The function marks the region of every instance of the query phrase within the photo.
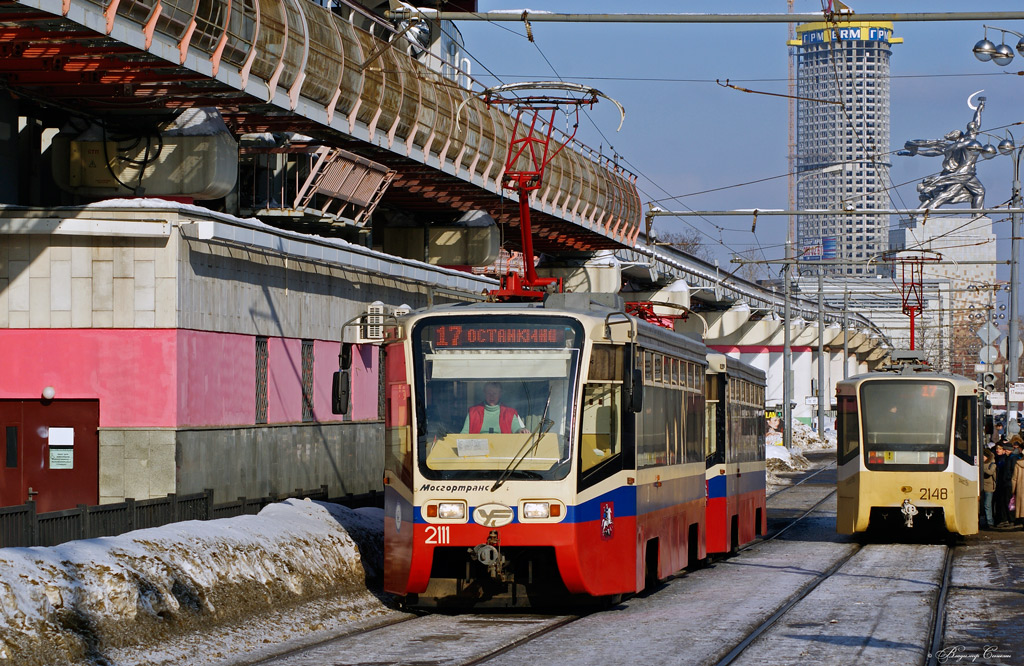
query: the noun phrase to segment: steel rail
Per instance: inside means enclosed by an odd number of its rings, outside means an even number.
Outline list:
[[[581,619],[584,615],[569,615],[560,621],[556,622],[551,625],[540,630],[516,640],[498,649],[465,662],[460,666],[473,666],[489,661],[497,656],[511,651],[516,648]]]
[[[932,633],[927,660],[927,666],[937,666],[940,662],[939,657],[944,637],[946,612],[945,614],[946,603],[953,565],[954,548],[949,546],[945,555],[943,576],[933,620]]]
[[[832,491],[818,501],[803,513],[784,527],[771,534],[761,539],[750,543],[737,550],[737,553],[745,551],[758,545],[775,539],[812,513],[823,503],[837,493],[836,489]]]
[[[767,496],[768,499],[776,496],[786,491],[797,487],[815,477],[815,476],[835,467],[837,463],[835,461],[831,461],[826,465],[817,469],[800,480],[796,483],[790,485],[784,486]]]
[[[276,662],[294,655],[304,653],[330,644],[362,635],[385,630],[396,625],[418,619],[418,615],[409,614],[404,617],[386,619],[382,622],[347,632],[342,631],[335,635],[331,635],[309,643],[297,646],[289,646],[279,652],[270,654],[262,654],[249,658],[243,657],[236,661],[232,661],[233,666],[271,666]]]
[[[862,550],[863,546],[858,545],[853,551],[836,562],[827,570],[821,573],[810,583],[795,594],[769,617],[750,633],[735,647],[720,660],[714,666],[727,666],[737,659],[753,642],[768,630],[797,604],[807,597],[822,583],[833,575],[843,566]]]

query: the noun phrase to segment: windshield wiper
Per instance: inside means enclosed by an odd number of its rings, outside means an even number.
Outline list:
[[[551,389],[549,388],[546,404],[540,420],[535,430],[528,435],[523,445],[510,462],[491,488],[489,492],[493,492],[504,483],[525,459],[526,455],[536,448],[539,444],[541,439],[550,429],[555,423],[547,418],[551,395]]]
[[[539,479],[543,478],[542,474],[535,471],[522,469],[515,469],[509,470],[507,478],[518,477],[518,478]]]

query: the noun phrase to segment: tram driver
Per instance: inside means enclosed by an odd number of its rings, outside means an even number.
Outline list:
[[[484,387],[484,401],[474,406],[470,407],[461,432],[465,434],[490,433],[526,433],[530,432],[516,410],[512,407],[501,404],[502,387],[499,382],[492,381],[486,383]]]

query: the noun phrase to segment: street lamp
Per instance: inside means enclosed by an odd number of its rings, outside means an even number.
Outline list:
[[[792,449],[792,406],[791,401],[793,397],[791,332],[790,267],[794,260],[793,245],[793,218],[790,216],[790,231],[785,245],[784,292],[784,314],[783,381],[783,419],[785,426],[783,432],[784,437],[783,444],[787,450]],[[793,185],[798,186],[800,182],[806,178],[844,170],[844,163],[832,163],[824,166],[806,170],[798,174]],[[819,436],[824,437],[823,424],[823,414],[821,410],[821,374],[819,371]],[[820,303],[822,296],[822,290],[819,283],[819,342],[822,331],[822,319],[823,307]],[[819,368],[822,368],[821,351],[819,351]],[[844,353],[844,368],[848,361]],[[846,334],[844,319],[844,335]]]
[[[1005,43],[1005,33],[1012,33],[1020,38],[1016,46],[1017,52],[1024,56],[1024,35],[1016,31],[985,25],[985,37],[974,45],[972,50],[979,61],[986,62],[990,61],[1000,66],[1008,65],[1014,58],[1013,50]],[[990,28],[1001,31],[1002,35],[1001,44],[997,46],[987,38],[987,31]]]
[[[1011,236],[1011,256],[1010,261],[1011,271],[1009,287],[1010,292],[1009,325],[1007,344],[1007,356],[1008,366],[1007,382],[1012,385],[1018,381],[1019,361],[1017,352],[1019,343],[1018,318],[1019,258],[1019,240],[1021,229],[1021,213],[1014,212],[1011,216],[1012,225]],[[1020,180],[1020,161],[1024,146],[1017,146],[1013,135],[1009,130],[1005,130],[1009,137],[1000,141],[997,150],[1001,155],[1014,155],[1014,167],[1010,207],[1017,210],[1022,203]],[[1007,418],[1007,429],[1009,434],[1017,433],[1019,429],[1016,418]],[[1016,403],[1010,403],[1009,398],[1007,404],[1008,415],[1012,412],[1016,412]],[[1024,43],[1024,36],[1017,48],[1023,52],[1021,48]],[[1007,399],[1009,396],[1009,386],[1007,386]]]

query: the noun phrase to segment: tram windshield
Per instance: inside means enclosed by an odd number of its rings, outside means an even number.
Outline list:
[[[569,434],[583,332],[579,322],[563,317],[492,315],[424,319],[412,331],[417,390],[418,462],[421,473],[430,479],[564,479],[570,467]]]
[[[860,390],[865,463],[869,469],[894,471],[909,470],[927,471],[945,469],[949,461],[951,421],[953,410],[953,388],[950,383],[940,381],[881,380],[862,383]]]

